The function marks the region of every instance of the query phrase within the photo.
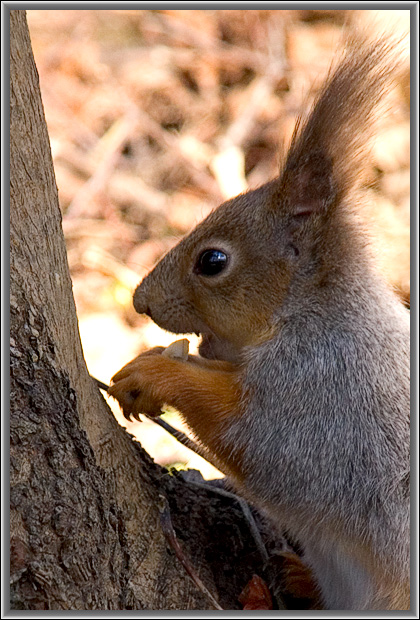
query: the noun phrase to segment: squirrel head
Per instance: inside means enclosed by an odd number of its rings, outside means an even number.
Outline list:
[[[258,189],[239,196],[223,204],[213,212],[163,258],[138,287],[134,295],[134,305],[138,313],[146,313],[160,326],[170,331],[181,333],[200,333],[203,337],[202,354],[220,359],[230,359],[245,346],[254,344],[270,336],[271,318],[276,308],[280,305],[287,286],[296,250],[289,244],[279,242],[273,219],[267,208],[274,194],[274,185],[268,184]],[[264,283],[277,285],[264,287]]]
[[[348,265],[362,261],[362,245],[351,221],[351,206],[354,199],[354,190],[363,167],[364,149],[373,116],[386,88],[392,68],[389,58],[390,46],[385,41],[369,44],[356,40],[348,42],[348,49],[327,81],[306,119],[298,121],[288,152],[278,177],[259,188],[241,195],[221,205],[164,257],[135,290],[134,305],[137,312],[148,314],[160,327],[176,333],[199,333],[204,337],[199,351],[204,357],[239,361],[243,347],[254,346],[272,337],[283,307],[291,297],[305,296],[321,288],[324,294],[333,280],[339,281]]]

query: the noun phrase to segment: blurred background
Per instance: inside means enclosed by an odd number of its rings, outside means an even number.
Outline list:
[[[276,175],[281,145],[288,144],[297,116],[306,109],[324,79],[346,23],[356,20],[370,31],[392,31],[397,35],[409,31],[408,11],[286,10],[28,10],[27,15],[49,133],[84,353],[90,373],[105,383],[125,364],[142,351],[155,345],[167,345],[178,337],[161,330],[148,319],[135,314],[131,297],[136,286],[163,254],[224,199],[268,181]],[[409,276],[409,55],[396,76],[389,114],[381,114],[366,178],[367,201],[365,214],[372,232],[378,265],[408,307],[410,299]],[[118,420],[137,438],[156,461],[164,465],[200,469],[205,479],[221,475],[210,465],[182,446],[152,422],[126,422],[113,400],[108,400]],[[164,414],[169,423],[182,428],[176,412]],[[189,336],[193,351],[197,338]]]

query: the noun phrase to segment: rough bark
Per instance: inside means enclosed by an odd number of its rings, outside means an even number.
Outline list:
[[[11,200],[10,349],[11,373],[10,424],[10,457],[11,609],[115,610],[120,609],[213,609],[212,605],[187,575],[163,533],[160,520],[160,510],[166,497],[177,535],[196,572],[225,609],[241,608],[236,598],[254,572],[261,572],[261,562],[248,526],[235,502],[160,469],[116,421],[89,375],[83,357],[61,223],[57,191],[39,87],[24,11],[10,11],[10,196]]]

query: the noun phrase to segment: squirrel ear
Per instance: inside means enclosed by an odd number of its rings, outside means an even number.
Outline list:
[[[280,207],[282,212],[297,220],[303,220],[312,215],[319,215],[326,214],[329,208],[337,200],[337,192],[333,177],[333,167],[331,159],[320,150],[308,154],[304,159],[296,160],[289,158],[282,173],[275,185],[272,205],[277,211]]]

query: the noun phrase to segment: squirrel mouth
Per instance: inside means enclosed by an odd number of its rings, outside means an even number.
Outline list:
[[[208,334],[200,334],[202,339],[200,344],[198,348],[200,356],[209,359],[217,359],[214,348],[214,337]]]

